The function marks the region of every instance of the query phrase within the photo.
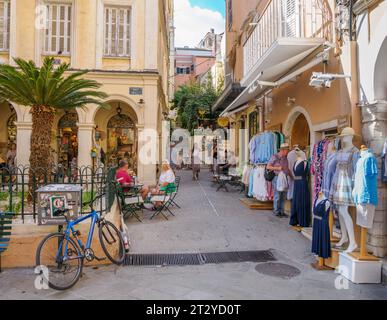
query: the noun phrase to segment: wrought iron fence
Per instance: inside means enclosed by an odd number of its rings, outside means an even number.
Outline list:
[[[113,178],[111,174],[109,179],[109,173],[115,168],[99,168],[85,167],[66,169],[60,165],[55,165],[48,172],[41,168],[32,169],[28,166],[19,166],[12,169],[6,167],[0,168],[0,211],[9,212],[13,212],[24,221],[26,217],[31,217],[35,220],[37,217],[37,201],[36,190],[43,185],[52,184],[72,184],[82,186],[82,194],[81,199],[82,203],[92,200],[97,195],[107,191],[107,182]],[[102,212],[106,212],[108,201],[100,201],[98,209]],[[87,213],[91,210],[85,205],[82,209],[82,213]]]

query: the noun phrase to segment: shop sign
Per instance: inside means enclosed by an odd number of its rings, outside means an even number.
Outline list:
[[[344,128],[349,127],[351,127],[351,116],[349,115],[344,115],[346,116],[339,117],[337,120],[337,126],[338,132],[341,132]]]
[[[132,95],[142,95],[143,93],[143,88],[139,87],[130,87],[129,90],[129,94]]]
[[[229,122],[228,118],[222,117],[217,120],[219,121],[217,121],[219,126],[222,127],[227,127],[229,123]]]

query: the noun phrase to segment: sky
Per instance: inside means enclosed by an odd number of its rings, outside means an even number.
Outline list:
[[[225,0],[175,0],[175,25],[176,29],[175,38],[175,46],[178,47],[188,46],[195,47],[211,28],[214,28],[216,33],[224,32],[225,24],[224,12]]]

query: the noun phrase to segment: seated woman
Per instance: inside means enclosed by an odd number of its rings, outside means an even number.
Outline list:
[[[176,191],[175,179],[175,175],[169,164],[168,160],[164,160],[161,167],[161,173],[159,179],[158,187],[152,190],[152,194],[156,195],[159,194],[163,194],[166,192],[171,193]]]
[[[129,173],[129,166],[127,161],[122,159],[119,163],[119,167],[116,172],[116,178],[123,188],[124,193],[125,192],[129,192],[131,187],[133,187],[134,183],[132,176]],[[149,191],[149,187],[145,185],[140,189],[141,197],[145,200],[147,196]]]

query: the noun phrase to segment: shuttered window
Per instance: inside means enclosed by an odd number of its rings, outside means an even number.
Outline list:
[[[10,23],[10,2],[8,1],[0,1],[0,51],[8,51],[9,49],[9,43]]]
[[[130,57],[131,43],[131,39],[130,35],[131,31],[131,8],[129,7],[124,8],[120,7],[105,7],[104,14],[104,29],[104,55],[107,56],[126,57]]]
[[[45,37],[44,50],[45,54],[60,55],[69,55],[71,51],[71,34],[72,12],[72,8],[70,4],[47,4],[47,27],[45,31]]]

